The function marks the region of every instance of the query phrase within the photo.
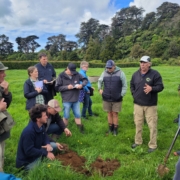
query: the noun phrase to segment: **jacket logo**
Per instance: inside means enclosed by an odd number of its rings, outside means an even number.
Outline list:
[[[146,78],[146,81],[149,82],[152,80],[150,78]]]

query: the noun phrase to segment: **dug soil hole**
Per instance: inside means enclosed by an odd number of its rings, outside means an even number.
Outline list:
[[[68,149],[66,145],[66,147],[64,146],[65,147],[65,151],[62,153],[57,155],[56,158],[57,160],[61,161],[62,165],[65,166],[69,166],[75,171],[79,173],[84,174],[89,176],[93,174],[93,173],[97,173],[103,176],[112,176],[114,171],[120,167],[120,163],[119,161],[115,159],[111,160],[109,159],[103,160],[102,158],[98,157],[90,166],[89,170],[88,171],[85,167],[86,160],[83,156],[79,156],[76,152],[73,151]]]

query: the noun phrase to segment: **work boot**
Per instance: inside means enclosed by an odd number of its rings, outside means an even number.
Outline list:
[[[81,124],[77,124],[77,126],[80,131],[80,133],[84,134],[84,126]]]
[[[118,127],[117,124],[114,128],[113,133],[114,136],[117,136],[118,132]]]

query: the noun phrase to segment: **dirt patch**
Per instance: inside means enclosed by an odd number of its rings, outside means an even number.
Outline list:
[[[84,174],[89,176],[96,172],[97,173],[103,176],[112,176],[114,171],[118,168],[120,167],[120,162],[117,160],[116,159],[112,160],[108,159],[104,160],[103,159],[99,157],[91,164],[89,168],[91,170],[86,169],[85,166],[86,159],[82,156],[80,156],[75,152],[69,149],[67,145],[63,144],[64,150],[62,153],[57,155],[56,158],[57,159],[60,161],[61,161],[62,165],[67,166],[71,166],[71,168],[77,172]]]

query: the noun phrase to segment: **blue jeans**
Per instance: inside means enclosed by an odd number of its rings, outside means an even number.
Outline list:
[[[56,123],[52,123],[51,125],[50,123],[48,130],[47,129],[47,134],[54,134],[61,135],[63,133],[63,129],[59,127]]]
[[[82,112],[82,117],[86,117],[86,111],[88,108],[88,112],[91,117],[93,113],[92,112],[92,101],[90,97],[90,94],[89,93],[85,93],[83,105]]]
[[[70,113],[71,108],[75,117],[76,118],[80,118],[81,117],[80,112],[80,102],[78,101],[76,102],[64,102],[63,105],[63,110],[64,114],[63,117],[67,120],[69,119]]]
[[[24,168],[25,170],[29,170],[33,169],[36,165],[39,165],[37,164],[41,162],[41,157],[37,158],[37,159],[26,166]],[[56,143],[54,142],[50,142],[51,147],[52,145],[53,151],[54,152],[58,149]]]

